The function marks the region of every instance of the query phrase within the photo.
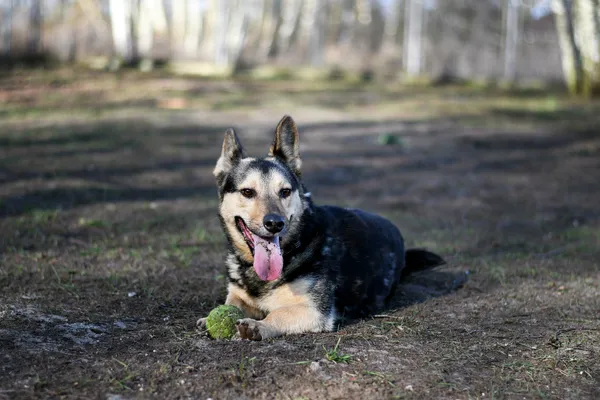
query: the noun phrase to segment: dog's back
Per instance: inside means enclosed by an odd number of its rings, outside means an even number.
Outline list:
[[[322,224],[326,232],[326,238],[330,241],[323,249],[325,266],[336,275],[336,307],[339,315],[353,318],[368,315],[384,307],[386,299],[391,295],[405,265],[404,252],[404,241],[398,229],[388,219],[357,209],[347,209],[331,206],[318,207],[318,217],[327,222]]]

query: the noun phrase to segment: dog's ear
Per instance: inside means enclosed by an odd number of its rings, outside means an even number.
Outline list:
[[[222,152],[213,172],[214,176],[218,178],[218,177],[231,171],[231,170],[244,156],[244,152],[240,142],[234,130],[231,128],[226,131],[222,147]]]
[[[281,120],[277,126],[274,139],[269,151],[269,155],[277,158],[286,163],[294,172],[297,176],[301,176],[301,160],[299,154],[299,134],[295,123],[291,116],[286,115]]]

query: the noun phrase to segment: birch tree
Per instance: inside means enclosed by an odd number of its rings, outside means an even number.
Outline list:
[[[579,43],[582,58],[583,80],[582,95],[589,96],[596,94],[600,91],[600,13],[599,0],[579,0],[574,2],[575,6],[574,12],[575,24],[577,30],[576,39]]]
[[[109,10],[112,32],[112,36],[115,55],[123,60],[127,62],[131,61],[136,57],[132,26],[133,8],[134,5],[132,0],[109,0]]]
[[[171,1],[171,50],[174,58],[180,58],[183,54],[183,46],[185,39],[186,32],[187,0],[179,0],[175,1]]]
[[[214,61],[216,65],[220,67],[233,68],[237,65],[247,37],[248,19],[248,4],[243,0],[230,0],[228,1],[216,0],[211,1],[211,10],[209,15],[212,20],[212,38],[214,41],[212,47],[214,51]]]
[[[404,61],[406,73],[410,76],[418,76],[421,72],[422,50],[423,22],[424,20],[424,9],[422,0],[406,0],[405,5],[406,9],[405,16],[404,49]]]
[[[521,2],[517,0],[507,0],[504,11],[505,26],[504,31],[504,77],[507,81],[512,82],[516,79],[516,64],[518,44],[521,33],[521,27],[519,21],[520,6]]]
[[[556,17],[556,23],[559,36],[562,55],[562,65],[566,83],[569,90],[572,94],[587,97],[600,89],[600,9],[598,0],[555,0],[553,6]]]
[[[227,46],[227,33],[229,29],[229,22],[230,6],[229,1],[216,0],[212,2],[212,12],[214,27],[213,25],[214,47],[214,61],[217,66],[229,66],[229,56]]]
[[[151,58],[154,44],[154,38],[155,34],[160,34],[164,35],[167,31],[167,23],[164,6],[162,0],[139,0],[137,17],[135,22],[137,39],[137,51],[139,56],[147,60]]]
[[[145,58],[149,57],[151,52],[154,38],[154,33],[152,25],[152,9],[155,5],[153,0],[140,0],[139,9],[137,33],[138,39],[138,50],[140,55]]]
[[[41,51],[42,31],[42,3],[39,1],[33,1],[30,6],[29,13],[29,31],[28,50],[30,54],[37,54]]]
[[[305,0],[304,3],[300,22],[299,39],[300,44],[307,50],[308,57],[312,66],[319,66],[323,64],[324,58],[324,43],[325,39],[324,26],[324,13],[323,0]]]
[[[403,1],[401,0],[396,0],[388,4],[388,8],[385,13],[384,26],[384,45],[391,47],[395,47],[397,43],[398,32],[400,25],[400,20],[401,8]]]
[[[9,0],[3,9],[3,13],[2,18],[3,23],[0,26],[0,30],[2,38],[2,53],[4,56],[8,56],[11,54],[12,46],[12,28],[13,20],[14,2],[13,0]]]
[[[281,14],[282,0],[261,0],[261,6],[262,10],[260,18],[260,32],[257,39],[258,45],[258,51],[260,60],[265,61],[274,54],[277,46],[278,31],[281,29],[281,21],[280,16]]]
[[[313,0],[312,21],[313,21],[312,32],[310,36],[310,41],[309,52],[310,62],[312,66],[322,66],[324,63],[325,39],[325,28],[326,6],[323,0]]]
[[[356,0],[356,7],[357,19],[359,24],[366,25],[370,24],[372,20],[372,5],[371,0]]]
[[[355,10],[356,20],[353,26],[353,37],[352,44],[362,53],[369,54],[373,48],[371,40],[371,25],[373,18],[373,9],[371,0],[355,0]]]
[[[227,35],[228,65],[229,65],[235,68],[237,66],[247,38],[249,19],[249,8],[247,0],[239,0],[235,3],[236,7],[230,11],[234,14],[231,16],[230,29]]]
[[[302,8],[302,0],[286,0],[282,2],[281,9],[281,25],[277,33],[277,46],[280,52],[285,52],[289,50],[291,44],[291,40],[298,27]]]
[[[203,13],[203,5],[201,1],[197,0],[187,0],[187,10],[186,29],[183,46],[186,56],[192,58],[197,56],[202,29]]]
[[[342,2],[340,19],[337,44],[347,44],[352,41],[353,26],[356,22],[356,16],[354,10],[354,1],[344,0]]]

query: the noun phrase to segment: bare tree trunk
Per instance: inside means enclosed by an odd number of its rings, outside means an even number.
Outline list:
[[[372,20],[372,7],[371,0],[357,0],[357,19],[359,24],[366,25],[370,24]]]
[[[342,9],[340,27],[338,41],[339,44],[344,44],[350,42],[352,39],[352,35],[354,31],[353,26],[356,21],[354,9],[354,0],[347,1],[342,1]]]
[[[217,66],[227,66],[229,63],[227,44],[227,33],[229,29],[229,14],[230,8],[228,2],[220,0],[214,0],[212,8],[213,25],[214,45],[214,61]]]
[[[591,3],[594,11],[593,15],[594,27],[595,36],[597,41],[598,50],[600,53],[600,0],[591,0]]]
[[[300,18],[300,22],[299,41],[302,47],[309,50],[310,44],[310,40],[314,24],[315,13],[317,0],[304,0]]]
[[[307,52],[311,65],[318,66],[323,64],[324,31],[323,10],[323,0],[305,0],[300,23],[300,44]]]
[[[177,0],[175,1],[171,0],[171,7],[171,53],[174,58],[179,58],[183,55],[183,51],[182,47],[185,40],[186,28],[187,0]]]
[[[371,0],[356,0],[356,22],[353,28],[353,37],[352,44],[356,51],[363,56],[363,65],[370,60],[366,56],[371,53],[372,49],[371,36],[371,26],[373,14]]]
[[[155,5],[153,0],[140,0],[137,27],[138,51],[142,58],[149,58],[151,54],[154,37],[154,32],[152,24],[152,9]]]
[[[514,82],[516,77],[516,65],[518,42],[520,38],[520,26],[519,21],[520,1],[514,0],[508,0],[506,5],[505,12],[504,58],[504,78],[509,82]]]
[[[98,31],[98,34],[110,33],[110,30],[105,21],[104,18],[101,7],[97,0],[77,0],[77,3],[83,13],[91,23],[94,28]],[[66,7],[67,1],[62,1],[63,7]],[[130,0],[124,0],[127,1],[132,1]],[[71,11],[71,8],[68,9]]]
[[[340,32],[341,23],[343,10],[343,5],[341,1],[331,3],[329,7],[330,11],[327,30],[326,43],[331,44],[336,44],[338,40]]]
[[[73,26],[69,26],[70,35],[67,40],[68,46],[68,50],[66,58],[67,62],[74,63],[77,59],[77,54],[78,46],[77,39],[75,34],[76,30]],[[67,25],[67,21],[69,21],[73,12],[74,12],[73,7],[69,7],[68,0],[61,0],[60,5],[60,16],[61,24]]]
[[[198,52],[203,18],[202,11],[198,0],[171,0],[171,48],[174,58],[181,58],[192,59],[196,57]],[[230,3],[232,0],[222,0],[223,3]],[[224,34],[224,32],[217,32],[217,34]]]
[[[384,45],[391,47],[395,47],[397,43],[398,31],[400,24],[399,18],[400,16],[400,8],[402,5],[402,0],[396,0],[389,3],[389,8],[385,14],[384,39]]]
[[[226,67],[236,67],[238,63],[246,40],[248,28],[248,4],[243,0],[220,1],[213,1],[210,16],[214,19],[213,26],[214,43],[213,47],[214,53],[214,61],[217,66]]]
[[[277,47],[280,53],[285,52],[289,50],[292,38],[298,27],[302,8],[302,0],[285,0],[282,5],[281,16],[282,21],[278,32],[277,33]]]
[[[591,0],[593,6],[594,14],[593,12],[594,30],[595,41],[596,57],[596,65],[594,71],[595,81],[594,85],[596,86],[593,89],[600,91],[600,0]]]
[[[116,56],[128,62],[135,58],[131,25],[132,19],[132,4],[131,0],[110,0],[109,5],[109,9],[112,31],[114,49]]]
[[[325,34],[324,30],[325,22],[325,5],[323,0],[315,0],[312,20],[314,24],[310,42],[310,61],[312,66],[322,66],[324,63],[324,54]]]
[[[0,27],[2,35],[2,54],[6,56],[10,56],[12,48],[12,31],[14,8],[14,0],[9,0],[7,9],[3,16],[3,23],[1,27]]]
[[[600,90],[600,37],[597,23],[600,19],[600,13],[597,0],[577,0],[573,12],[575,32],[575,37],[578,42],[581,53],[583,68],[583,86],[581,94],[587,97]]]
[[[29,32],[28,51],[31,55],[36,55],[40,53],[41,49],[42,16],[42,12],[41,8],[42,4],[40,1],[33,1],[30,7],[29,20],[30,28]]]
[[[234,68],[236,68],[239,62],[240,57],[246,41],[248,29],[248,6],[246,0],[237,0],[235,7],[230,9],[231,16],[230,17],[230,29],[227,34],[228,40],[227,44],[228,60],[228,65]]]
[[[576,36],[576,30],[574,18],[574,4],[576,0],[555,0],[554,5],[556,9],[556,23],[561,47],[563,71],[569,92],[574,95],[579,95],[583,93],[584,87],[584,72],[582,55]]]
[[[277,40],[279,36],[279,30],[281,29],[282,23],[281,13],[282,11],[282,0],[275,0],[273,11],[274,27],[268,49],[268,57],[272,57],[276,55],[278,51],[278,47],[277,46],[278,42]]]
[[[263,0],[263,7],[261,33],[259,40],[259,58],[265,61],[274,54],[275,49],[277,42],[278,32],[280,28],[281,0]]]
[[[154,44],[154,37],[156,33],[160,33],[164,34],[167,30],[167,24],[164,6],[162,0],[140,0],[138,9],[136,25],[137,49],[139,56],[146,59],[151,58]]]
[[[184,51],[187,57],[194,58],[197,56],[198,52],[202,27],[203,15],[200,3],[196,0],[187,0],[187,20],[185,37],[183,45]]]
[[[422,50],[422,37],[424,13],[424,9],[422,0],[406,0],[407,11],[405,14],[405,36],[404,41],[405,57],[404,57],[406,73],[410,76],[418,76],[421,72]]]

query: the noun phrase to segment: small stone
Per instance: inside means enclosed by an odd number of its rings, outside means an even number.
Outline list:
[[[322,367],[321,367],[320,363],[316,362],[312,361],[314,362],[311,362],[310,367],[309,367],[312,372],[316,372],[320,371]]]

